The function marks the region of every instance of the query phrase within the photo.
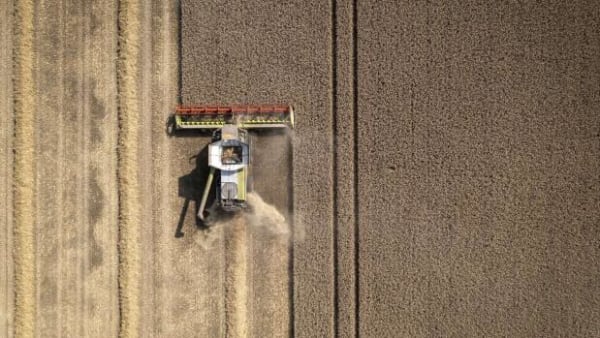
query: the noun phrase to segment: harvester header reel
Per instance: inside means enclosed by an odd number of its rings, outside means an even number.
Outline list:
[[[181,106],[177,107],[171,125],[175,130],[186,129],[216,129],[220,128],[226,124],[232,124],[236,125],[240,128],[249,129],[275,128],[293,127],[294,123],[294,114],[292,106],[288,105],[249,105],[215,106],[205,105],[203,106]]]

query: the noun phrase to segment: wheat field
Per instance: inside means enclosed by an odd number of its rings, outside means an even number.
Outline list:
[[[0,260],[0,337],[363,337],[600,336],[600,8],[592,1],[551,2],[343,1],[140,1],[8,0],[0,3]],[[168,137],[165,123],[177,104],[293,104],[297,126],[290,131],[254,133],[252,210],[220,221],[212,229],[199,226],[195,217],[206,178],[208,134],[184,133]]]

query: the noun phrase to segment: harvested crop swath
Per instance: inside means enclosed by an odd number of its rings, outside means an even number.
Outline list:
[[[140,271],[139,242],[140,215],[139,207],[139,187],[137,170],[138,120],[139,111],[136,85],[138,64],[140,23],[138,18],[139,10],[139,4],[135,1],[122,0],[119,5],[119,53],[118,76],[119,108],[118,176],[119,194],[119,288],[121,315],[120,330],[120,337],[137,337],[139,332],[139,281]]]

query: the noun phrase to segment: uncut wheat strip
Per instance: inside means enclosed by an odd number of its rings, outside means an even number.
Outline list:
[[[118,173],[119,199],[119,289],[121,316],[120,321],[120,337],[137,337],[139,332],[139,278],[140,274],[139,239],[139,186],[137,170],[138,119],[139,111],[137,93],[137,79],[140,25],[139,20],[139,2],[124,0],[119,3],[119,52],[118,75],[119,109]]]
[[[15,40],[14,71],[14,94],[15,98],[14,107],[14,124],[15,128],[14,141],[14,183],[13,187],[14,199],[14,247],[15,286],[15,317],[14,329],[15,337],[32,337],[34,333],[36,304],[35,281],[34,224],[35,217],[31,210],[36,210],[32,204],[34,197],[34,131],[33,127],[34,119],[33,111],[34,105],[33,50],[33,3],[29,0],[25,0],[16,2],[14,28],[16,36]]]

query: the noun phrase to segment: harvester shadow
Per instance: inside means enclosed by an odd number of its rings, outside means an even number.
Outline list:
[[[195,225],[202,230],[208,229],[208,226],[201,221],[197,216],[203,191],[206,183],[209,171],[208,160],[208,146],[205,146],[198,154],[188,159],[191,161],[195,161],[195,167],[189,174],[179,177],[178,182],[178,196],[184,199],[184,202],[180,214],[175,234],[176,239],[184,236],[183,229],[191,202],[194,204],[194,212],[193,217],[195,221]],[[214,189],[211,189],[208,200],[210,201],[214,200]]]

